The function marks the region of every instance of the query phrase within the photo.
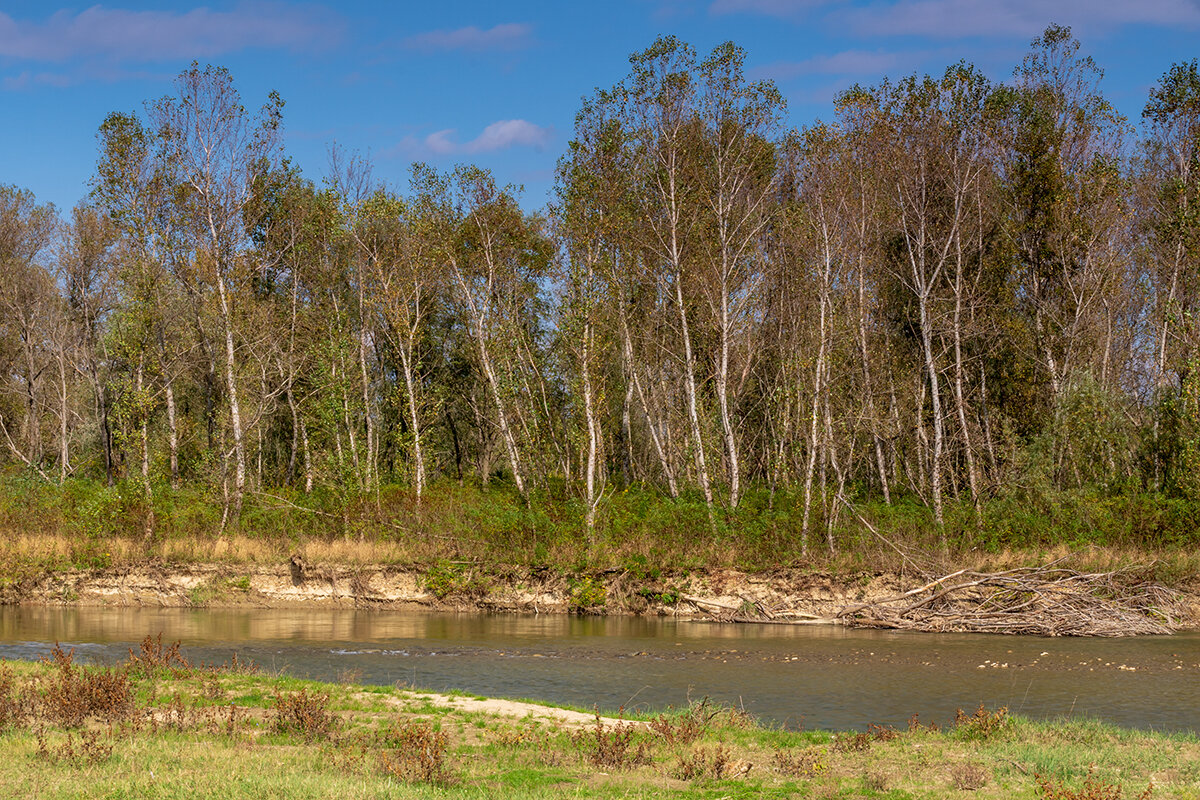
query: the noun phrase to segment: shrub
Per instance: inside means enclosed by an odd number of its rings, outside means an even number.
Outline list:
[[[681,780],[691,781],[700,778],[709,778],[717,780],[724,778],[730,765],[729,751],[719,744],[710,753],[703,748],[698,748],[689,754],[681,756],[678,764],[673,772],[673,776]]]
[[[70,732],[56,748],[50,745],[44,730],[40,727],[36,734],[38,745],[37,756],[53,763],[63,763],[77,767],[89,766],[107,760],[111,755],[113,748],[112,744],[102,740],[99,731],[82,731],[77,740]]]
[[[973,791],[986,786],[990,778],[990,772],[981,765],[973,763],[960,763],[953,766],[950,772],[951,782],[954,787],[961,791]]]
[[[569,604],[572,609],[580,610],[605,606],[607,599],[606,587],[602,581],[592,577],[584,577],[569,580]]]
[[[448,736],[425,721],[398,721],[384,737],[384,742],[387,748],[380,756],[382,768],[386,773],[402,780],[441,784],[448,783],[451,778],[446,766]]]
[[[773,761],[775,767],[785,774],[793,777],[809,779],[819,776],[828,769],[827,751],[823,748],[817,747],[809,747],[798,751],[778,751],[774,754]]]
[[[425,588],[441,600],[453,595],[459,595],[470,598],[481,598],[488,594],[490,587],[486,579],[477,575],[472,571],[463,570],[463,566],[444,561],[440,561],[428,569],[425,578]]]
[[[278,733],[296,733],[309,742],[328,736],[337,726],[337,718],[329,709],[330,695],[314,692],[310,694],[306,688],[292,694],[281,694],[277,688],[274,692],[274,701],[269,717],[271,729]]]
[[[1010,721],[1006,707],[1002,707],[993,712],[988,711],[982,703],[973,714],[968,715],[961,708],[957,709],[954,722],[956,735],[962,739],[980,741],[989,739],[1005,730],[1008,726]]]
[[[18,687],[14,673],[10,667],[0,664],[0,733],[8,729],[23,726],[31,715],[29,695]]]
[[[636,736],[634,726],[621,722],[606,727],[597,712],[594,727],[573,734],[571,738],[574,745],[581,750],[586,760],[596,768],[619,770],[650,764],[652,760],[647,744],[644,740]]]
[[[1081,788],[1077,790],[1071,788],[1060,782],[1039,774],[1034,776],[1038,789],[1039,796],[1045,800],[1123,800],[1123,789],[1121,785],[1107,784],[1095,778],[1093,768],[1089,772]],[[1149,784],[1142,793],[1138,795],[1137,800],[1149,800],[1153,791],[1153,784]]]
[[[708,729],[715,716],[721,712],[721,708],[713,706],[707,697],[698,703],[694,703],[685,711],[676,715],[660,714],[648,723],[650,729],[659,735],[669,744],[690,744],[703,735]]]
[[[51,654],[46,660],[55,670],[47,680],[45,688],[40,699],[43,712],[48,719],[64,727],[71,728],[81,726],[87,718],[93,717],[110,724],[128,719],[134,712],[133,689],[126,669],[98,669],[78,668],[73,663],[73,650],[64,652],[57,643]]]
[[[190,662],[179,652],[181,642],[177,640],[164,647],[161,631],[156,638],[148,635],[141,642],[138,655],[130,649],[127,663],[131,672],[142,677],[151,678],[165,671],[174,677],[186,677],[191,675],[194,669]]]
[[[892,727],[887,725],[869,724],[867,733],[873,741],[891,741],[897,738],[901,733]]]
[[[930,723],[926,726],[921,724],[917,713],[913,713],[908,721],[908,733],[935,733],[939,731],[939,727],[937,723]]]

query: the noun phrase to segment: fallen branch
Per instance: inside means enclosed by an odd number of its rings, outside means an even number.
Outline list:
[[[741,604],[735,605],[693,596],[680,594],[681,599],[699,606],[706,605],[734,612],[741,611],[743,607]]]

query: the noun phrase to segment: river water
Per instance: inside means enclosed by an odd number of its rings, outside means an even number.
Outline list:
[[[657,709],[707,697],[739,706],[766,722],[794,728],[861,729],[871,722],[902,727],[914,712],[925,722],[945,723],[959,706],[971,712],[980,703],[1036,718],[1093,717],[1131,728],[1200,731],[1200,634],[1117,639],[1038,638],[872,631],[833,627],[703,623],[654,618],[493,615],[334,610],[224,610],[9,607],[0,607],[0,659],[36,659],[48,653],[56,641],[76,649],[76,658],[101,663],[121,660],[147,633],[180,640],[189,659],[211,663],[224,662],[235,652],[269,670],[307,678],[449,690],[591,707]]]

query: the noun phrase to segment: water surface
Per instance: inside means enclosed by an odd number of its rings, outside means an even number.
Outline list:
[[[924,721],[946,722],[957,708],[1008,706],[1011,711],[1036,718],[1094,717],[1125,726],[1161,730],[1200,730],[1200,634],[1118,639],[1038,638],[854,630],[835,627],[703,623],[654,618],[495,615],[336,610],[228,610],[0,607],[0,658],[39,658],[57,642],[76,648],[78,658],[99,662],[118,661],[147,634],[164,633],[164,640],[179,639],[192,661],[222,662],[235,652],[267,669],[325,681],[349,677],[362,683],[407,685],[436,690],[458,689],[483,695],[525,698],[584,707],[658,709],[707,696],[739,706],[768,722],[794,727],[848,729],[879,723],[902,727],[914,712]]]

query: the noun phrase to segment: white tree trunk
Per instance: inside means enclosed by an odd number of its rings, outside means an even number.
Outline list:
[[[217,286],[224,327],[226,363],[226,379],[229,396],[232,432],[234,440],[235,470],[234,478],[233,509],[235,522],[240,518],[246,483],[246,459],[243,428],[241,417],[237,380],[232,316],[225,279],[218,268],[217,277]]]

